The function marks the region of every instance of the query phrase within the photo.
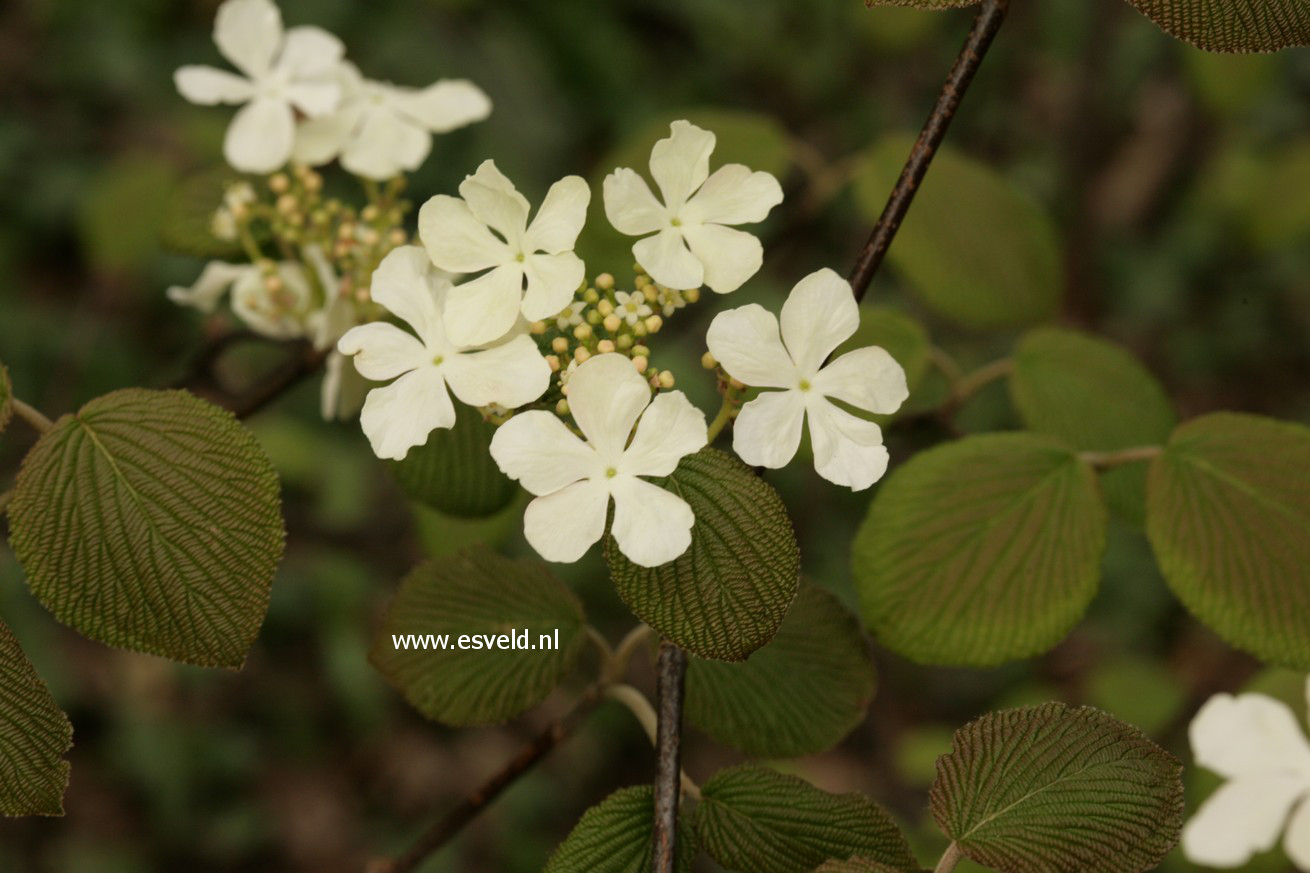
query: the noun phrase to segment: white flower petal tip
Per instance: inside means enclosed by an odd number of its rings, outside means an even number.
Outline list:
[[[823,269],[804,278],[794,288],[783,307],[780,319],[754,303],[716,315],[707,333],[708,350],[730,376],[746,384],[771,389],[743,406],[734,425],[734,449],[747,464],[776,468],[790,462],[799,447],[803,424],[808,421],[817,473],[833,483],[856,490],[867,489],[886,472],[888,461],[879,426],[839,407],[834,400],[868,413],[888,414],[896,411],[908,396],[905,372],[885,350],[874,346],[854,350],[825,365],[830,354],[858,328],[859,313],[848,283],[831,270]]]
[[[630,168],[618,168],[604,180],[603,191],[606,215],[617,231],[632,236],[648,236],[633,246],[634,257],[656,282],[674,288],[707,286],[717,293],[728,293],[740,287],[758,271],[762,263],[762,247],[757,237],[728,226],[761,222],[784,199],[781,186],[773,175],[737,164],[726,165],[709,174],[709,158],[715,146],[715,135],[683,120],[671,123],[670,136],[655,143],[649,167],[664,200],[657,199],[644,179]]]
[[[689,505],[681,498],[640,477],[670,475],[681,458],[700,450],[708,443],[705,417],[680,391],[662,393],[652,400],[650,388],[625,356],[611,353],[597,355],[578,366],[569,379],[569,405],[582,438],[552,414],[538,410],[516,415],[498,429],[491,442],[491,455],[502,471],[536,496],[525,514],[525,536],[542,557],[554,561],[575,561],[603,536],[609,501],[614,500],[613,536],[624,555],[641,566],[657,566],[678,558],[689,546],[694,517]]]
[[[461,198],[439,195],[426,202],[419,213],[419,234],[434,265],[451,273],[482,274],[456,287],[446,314],[449,334],[459,345],[470,346],[493,343],[512,330],[521,317],[531,322],[556,315],[570,303],[585,274],[585,265],[572,251],[584,223],[591,191],[582,178],[573,175],[554,183],[529,224],[530,204],[489,159],[460,185]]]

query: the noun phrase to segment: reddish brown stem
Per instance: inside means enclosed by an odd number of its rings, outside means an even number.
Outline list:
[[[654,822],[652,838],[652,873],[673,873],[675,867],[678,811],[681,791],[680,741],[687,655],[674,643],[663,639],[660,648],[657,667],[657,694],[656,775],[654,785]]]

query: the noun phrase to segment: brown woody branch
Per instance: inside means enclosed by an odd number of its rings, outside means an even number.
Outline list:
[[[682,785],[680,743],[687,655],[676,644],[662,639],[657,664],[657,690],[656,775],[654,785],[654,820],[652,836],[652,873],[673,873],[675,867],[678,811]]]

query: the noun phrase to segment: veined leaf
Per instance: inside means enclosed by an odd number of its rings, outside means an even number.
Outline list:
[[[495,427],[484,420],[476,410],[456,401],[457,419],[453,428],[434,430],[424,445],[412,448],[402,461],[387,461],[387,466],[404,492],[411,498],[449,515],[464,517],[483,517],[492,515],[510,503],[518,491],[517,485],[502,473],[490,456],[489,447]]]
[[[858,622],[830,592],[805,581],[775,637],[742,664],[692,658],[687,671],[685,710],[687,720],[719,741],[758,757],[791,757],[823,751],[838,743],[862,720],[875,690],[874,667]]]
[[[910,7],[923,10],[934,11],[977,5],[981,0],[865,0],[866,5],[870,7],[887,6]]]
[[[1273,51],[1284,48],[1310,44],[1310,0],[1129,0],[1143,13],[1169,34],[1207,50],[1231,52]]]
[[[901,833],[888,814],[870,799],[854,793],[833,796],[799,779],[761,766],[747,765],[719,771],[704,786],[695,822],[703,847],[720,865],[740,873],[807,873],[829,859],[846,860],[859,856],[899,871],[920,871]]]
[[[370,661],[409,703],[430,719],[454,726],[505,722],[543,701],[575,664],[584,642],[584,620],[581,602],[541,561],[508,559],[479,546],[454,556],[422,562],[402,581],[370,653]],[[447,637],[444,648],[427,640],[427,635]]]
[[[62,797],[69,781],[69,764],[61,758],[72,745],[72,728],[65,714],[59,709],[46,686],[22,651],[18,641],[4,623],[0,621],[0,815],[63,815]]]
[[[1106,513],[1093,473],[1065,443],[1029,432],[973,436],[920,453],[891,475],[878,493],[854,542],[853,571],[866,623],[881,643],[901,654],[924,663],[983,666],[1044,652],[1063,638],[1082,615],[1095,592],[1106,535]]]
[[[814,869],[814,873],[904,873],[899,868],[886,864],[859,857],[855,857],[845,860],[829,860]]]
[[[588,810],[550,858],[544,873],[645,873],[650,870],[652,856],[653,792],[650,786],[636,786],[616,791],[599,804]],[[677,856],[675,868],[680,872],[690,871],[696,854],[695,831],[684,825],[680,816],[677,838]]]
[[[1182,824],[1183,792],[1180,763],[1136,729],[1098,710],[1053,703],[989,714],[956,731],[951,752],[938,760],[938,774],[930,795],[932,814],[943,831],[974,861],[1005,873],[1134,873],[1153,868],[1177,842]]]
[[[13,415],[12,392],[12,385],[8,371],[4,364],[0,362],[0,432],[2,434]]]
[[[773,638],[799,586],[799,550],[787,511],[776,491],[736,458],[709,447],[684,458],[670,478],[650,480],[688,501],[695,515],[691,546],[681,557],[658,567],[644,568],[626,559],[611,537],[606,537],[605,556],[619,595],[637,616],[684,649],[703,658],[741,660]]]
[[[1250,415],[1217,412],[1180,425],[1150,469],[1147,510],[1147,532],[1165,579],[1188,609],[1230,643],[1273,664],[1300,669],[1310,669],[1310,567],[1310,428]]]
[[[256,440],[230,413],[185,392],[123,389],[90,401],[75,414],[62,416],[23,460],[10,510],[11,542],[36,597],[60,620],[94,640],[204,666],[240,667],[259,630],[268,604],[271,582],[282,553],[284,536],[277,475]]]

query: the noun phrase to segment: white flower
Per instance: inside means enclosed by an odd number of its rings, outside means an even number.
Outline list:
[[[429,199],[420,210],[418,223],[421,238],[435,266],[456,273],[490,272],[455,287],[448,297],[445,316],[451,338],[467,346],[494,341],[511,329],[520,315],[531,322],[556,316],[569,302],[583,281],[585,266],[572,250],[585,219],[591,192],[582,177],[568,176],[552,185],[532,222],[528,224],[529,203],[489,159],[459,186],[462,199],[441,195]]]
[[[500,469],[537,497],[527,507],[523,526],[527,540],[546,560],[576,562],[603,535],[611,496],[614,503],[612,533],[621,551],[633,562],[649,568],[675,559],[689,547],[694,516],[684,499],[638,477],[671,475],[682,456],[696,452],[708,442],[705,418],[680,392],[660,393],[652,402],[649,384],[635,372],[630,359],[610,352],[589,358],[569,377],[569,408],[586,441],[578,438],[557,416],[539,409],[518,414],[496,431],[489,450]]]
[[[292,154],[296,109],[312,118],[334,111],[340,98],[340,88],[335,79],[335,70],[343,55],[343,46],[336,37],[317,27],[296,27],[284,32],[280,11],[270,0],[227,0],[218,8],[213,38],[221,52],[245,77],[207,66],[184,66],[175,72],[175,85],[185,98],[200,105],[243,104],[226,132],[223,154],[233,167],[244,172],[267,173],[285,164]]]
[[[354,64],[344,63],[339,66],[338,79],[343,95],[340,107],[331,114],[303,122],[297,127],[293,156],[300,163],[320,165],[339,157],[343,167],[357,175],[380,181],[418,168],[429,155],[433,133],[445,133],[486,118],[491,112],[491,101],[481,89],[467,80],[441,80],[421,90],[363,78]]]
[[[638,291],[636,292],[615,292],[615,313],[629,325],[634,325],[653,313],[650,307],[646,302],[644,295]]]
[[[403,245],[387,255],[372,276],[372,299],[411,326],[418,337],[384,321],[354,327],[339,340],[338,350],[353,357],[358,373],[373,381],[396,380],[370,392],[361,412],[361,425],[378,457],[400,460],[410,448],[424,444],[433,429],[452,427],[457,416],[449,392],[466,404],[477,407],[497,402],[512,409],[537,399],[549,387],[550,369],[531,338],[522,332],[491,348],[471,349],[449,340],[442,313],[453,286],[436,274],[422,248]]]
[[[1220,694],[1208,700],[1190,725],[1190,739],[1196,762],[1229,780],[1204,802],[1182,832],[1182,846],[1188,860],[1213,867],[1236,868],[1246,863],[1254,854],[1272,849],[1286,823],[1282,847],[1299,870],[1310,871],[1310,745],[1291,709],[1281,702],[1261,694],[1250,693],[1236,696]]]
[[[709,157],[715,146],[716,136],[683,120],[672,123],[670,137],[659,141],[651,152],[650,171],[662,194],[663,204],[655,198],[645,180],[631,169],[620,168],[605,178],[603,190],[606,214],[615,228],[626,235],[656,234],[636,242],[632,251],[637,261],[658,284],[683,289],[705,285],[722,294],[737,289],[761,268],[763,253],[760,241],[753,235],[724,226],[763,221],[771,209],[784,199],[778,181],[768,172],[753,172],[741,164],[728,164],[709,175]]]
[[[706,336],[709,351],[731,376],[751,386],[784,389],[764,393],[744,405],[734,423],[734,448],[743,461],[754,466],[781,467],[791,460],[799,447],[803,420],[807,417],[817,472],[828,481],[862,491],[882,476],[889,462],[878,425],[852,415],[831,402],[832,398],[862,410],[883,414],[896,411],[908,395],[905,373],[886,351],[877,347],[858,348],[824,366],[825,359],[859,327],[859,312],[848,282],[826,268],[808,276],[795,286],[781,310],[781,330],[778,318],[755,303],[716,315]]]
[[[571,327],[581,324],[583,320],[583,313],[587,304],[582,301],[574,301],[558,313],[556,317],[556,322],[557,328],[561,331],[566,331]]]
[[[257,265],[213,261],[206,265],[197,281],[190,287],[174,286],[167,289],[167,296],[177,304],[192,306],[206,313],[213,312],[222,296],[230,290],[232,310],[253,332],[275,339],[291,339],[306,335],[313,313],[313,293],[303,268],[299,263],[289,261],[278,263],[272,275],[266,276]]]

